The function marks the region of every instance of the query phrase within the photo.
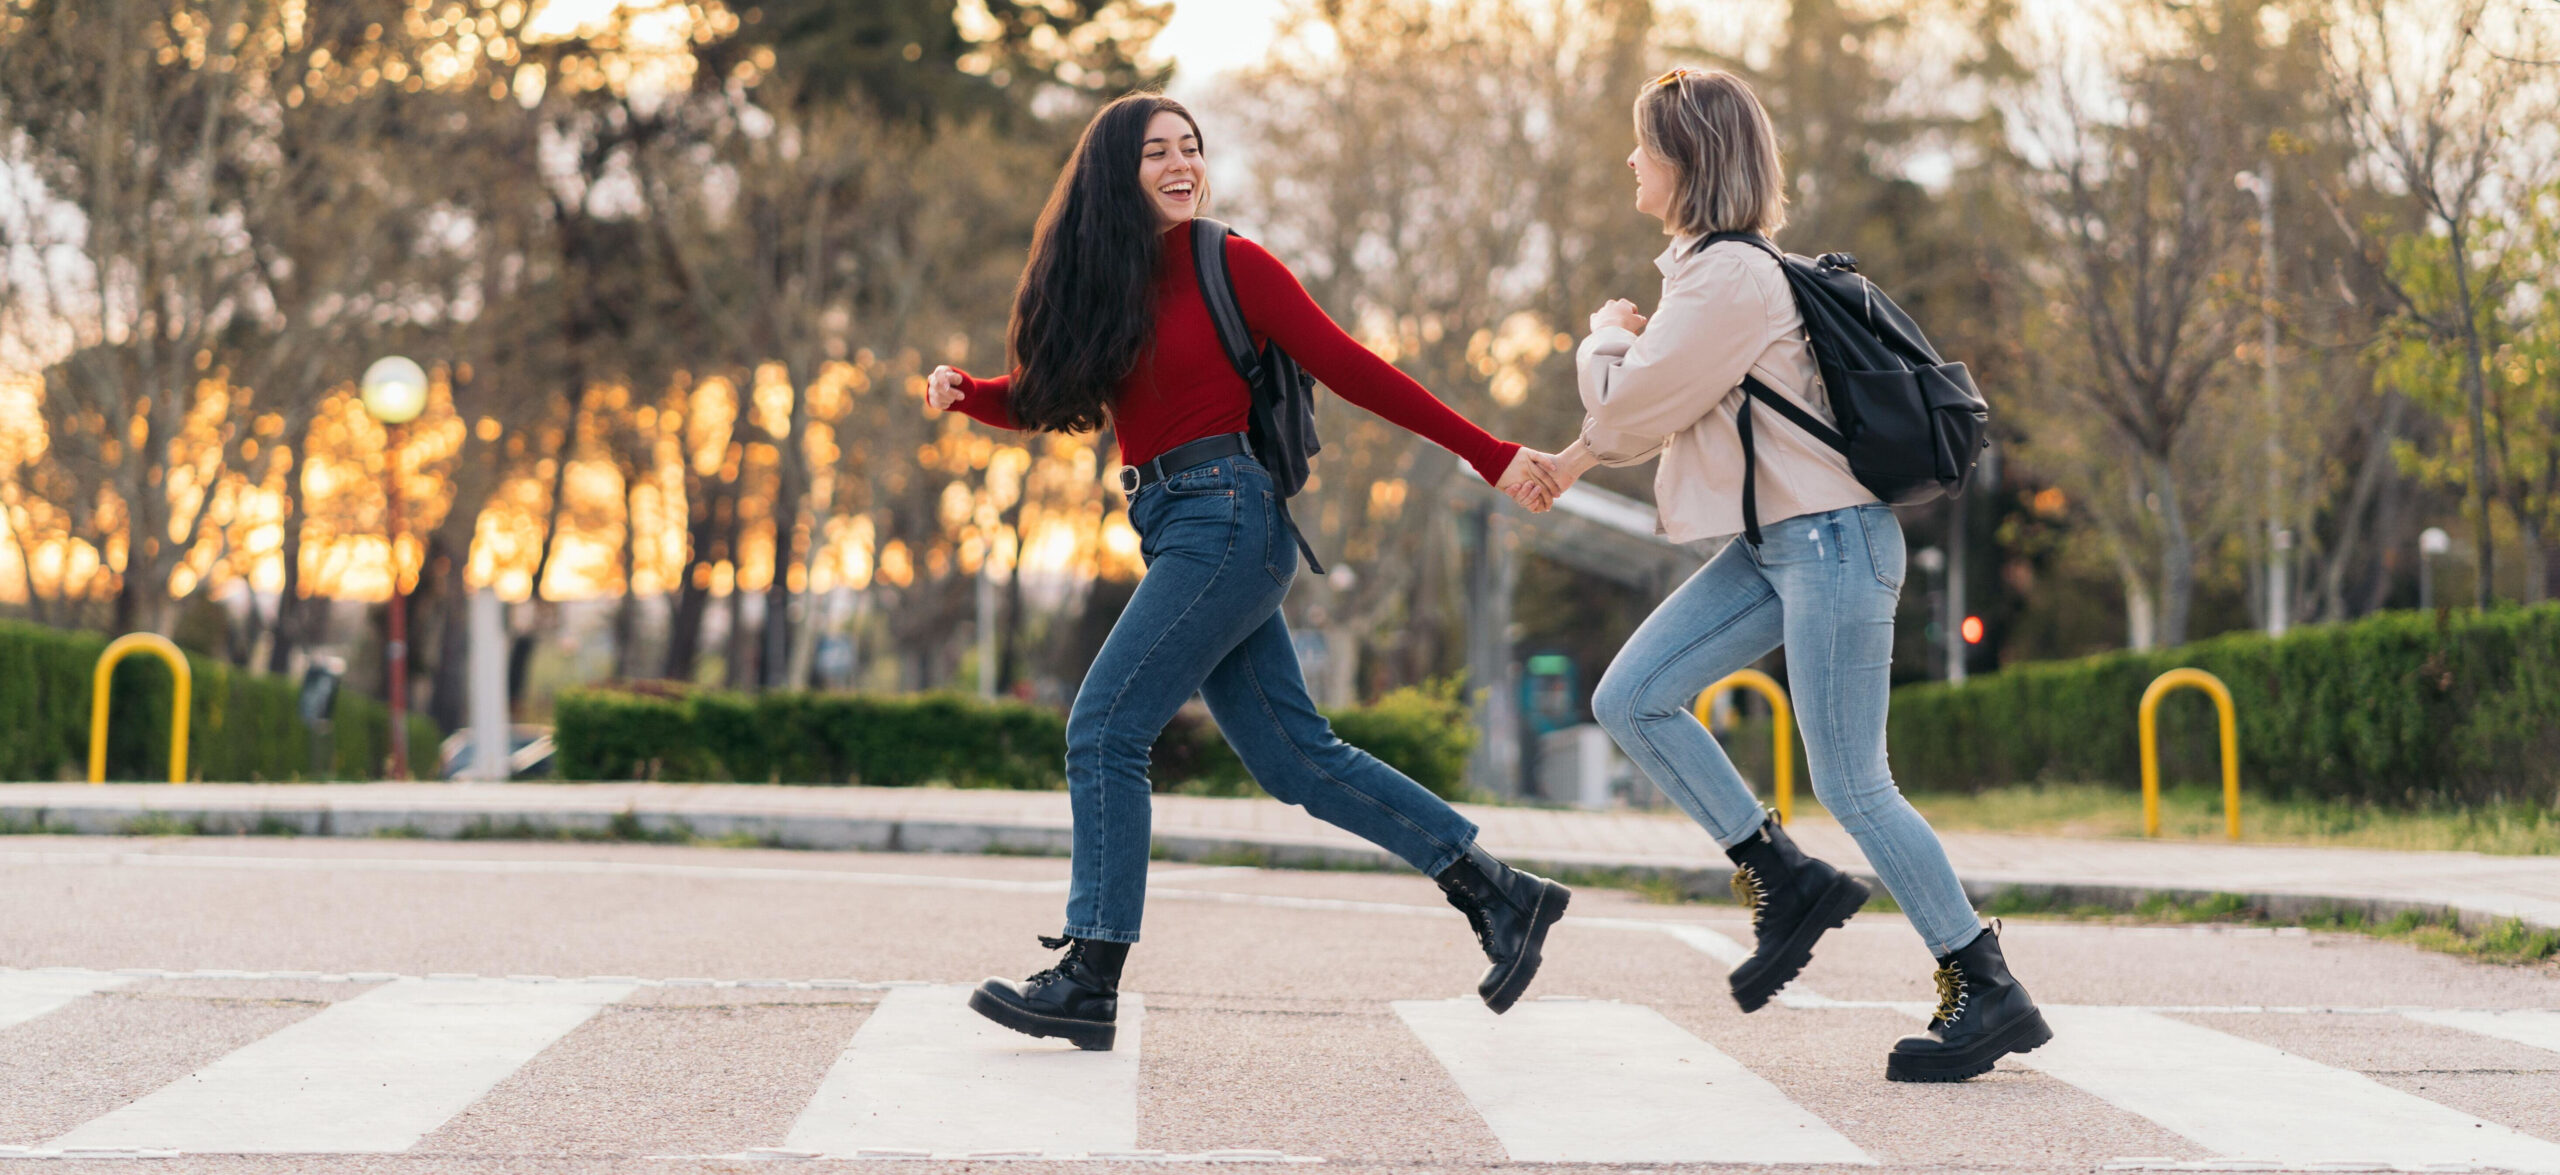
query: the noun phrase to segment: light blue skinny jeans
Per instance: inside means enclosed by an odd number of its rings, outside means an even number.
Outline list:
[[[1737,538],[1666,600],[1629,638],[1598,685],[1593,704],[1597,720],[1658,787],[1728,849],[1754,834],[1768,816],[1720,746],[1691,711],[1701,690],[1784,645],[1792,704],[1802,733],[1813,790],[1820,803],[1851,833],[1933,954],[1942,957],[1969,943],[1982,928],[1936,835],[1898,790],[1889,770],[1885,738],[1895,611],[1905,572],[1904,538],[1889,507],[1870,504],[1764,524],[1761,545]]]

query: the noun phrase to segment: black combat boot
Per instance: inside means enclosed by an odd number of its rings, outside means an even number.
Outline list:
[[[1935,976],[1940,1002],[1926,1032],[1901,1038],[1888,1057],[1887,1080],[1910,1082],[1955,1082],[1988,1072],[2003,1054],[2028,1052],[2050,1041],[2051,1033],[2023,986],[2009,972],[1997,938],[1999,927],[1996,922],[1963,947],[1940,959]]]
[[[1496,1014],[1507,1011],[1527,988],[1540,967],[1542,943],[1550,927],[1562,917],[1571,896],[1569,887],[1507,866],[1472,842],[1465,854],[1436,877],[1451,904],[1467,916],[1491,965],[1479,981],[1479,996]]]
[[[1044,948],[1067,950],[1056,964],[1019,982],[990,977],[970,996],[969,1007],[996,1023],[1030,1036],[1062,1038],[1085,1050],[1110,1050],[1115,1040],[1117,988],[1130,944],[1072,938],[1041,936]]]
[[[1818,939],[1829,930],[1843,925],[1871,895],[1868,886],[1825,862],[1804,855],[1772,814],[1748,839],[1726,850],[1735,867],[1731,882],[1734,895],[1751,914],[1756,943],[1753,954],[1730,972],[1731,992],[1743,1012],[1756,1011],[1802,971]]]

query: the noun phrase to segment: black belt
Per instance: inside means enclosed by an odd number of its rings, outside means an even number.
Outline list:
[[[1124,495],[1133,495],[1142,487],[1199,464],[1233,455],[1252,456],[1248,434],[1240,432],[1209,437],[1179,445],[1144,464],[1123,467],[1120,472],[1120,488]],[[1291,531],[1294,539],[1309,568],[1321,575],[1325,570],[1290,514],[1287,499],[1275,497],[1274,503],[1280,519]]]
[[[1212,460],[1235,455],[1252,455],[1247,434],[1239,432],[1214,436],[1182,444],[1143,464],[1123,467],[1120,472],[1120,488],[1125,495],[1133,495],[1141,488],[1169,475]]]

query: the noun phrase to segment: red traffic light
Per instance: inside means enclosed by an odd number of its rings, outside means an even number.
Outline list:
[[[1968,644],[1980,644],[1985,634],[1984,623],[1979,616],[1968,615],[1962,622],[1960,630],[1963,640]]]

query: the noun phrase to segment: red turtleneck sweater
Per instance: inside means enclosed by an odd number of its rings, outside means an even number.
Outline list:
[[[1320,382],[1344,398],[1457,454],[1490,483],[1498,480],[1520,446],[1492,436],[1438,400],[1414,380],[1349,337],[1316,304],[1286,267],[1255,243],[1230,234],[1227,260],[1241,309],[1258,345],[1274,339]],[[1158,272],[1154,342],[1119,388],[1112,416],[1123,464],[1138,465],[1191,440],[1247,430],[1251,391],[1227,360],[1198,287],[1188,224],[1164,234]],[[995,427],[1019,428],[1007,405],[1011,376],[981,380],[964,375],[958,410]]]

